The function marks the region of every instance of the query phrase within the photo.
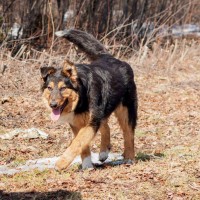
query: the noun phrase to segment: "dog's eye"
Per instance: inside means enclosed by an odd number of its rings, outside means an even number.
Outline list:
[[[49,86],[46,88],[50,91],[54,90],[53,89],[53,88]]]
[[[64,86],[60,88],[60,90],[61,92],[67,89],[68,88]]]

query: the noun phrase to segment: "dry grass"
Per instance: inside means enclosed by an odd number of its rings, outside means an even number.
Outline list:
[[[200,47],[198,42],[189,41],[175,41],[173,46],[164,49],[159,46],[155,46],[153,51],[148,50],[144,45],[137,53],[127,60],[133,67],[138,90],[139,106],[139,117],[136,135],[136,149],[138,160],[136,164],[130,166],[124,165],[112,167],[108,166],[102,169],[81,171],[76,166],[60,173],[53,170],[47,170],[43,172],[35,171],[8,176],[0,176],[0,189],[5,193],[0,193],[0,199],[9,199],[9,194],[14,199],[32,198],[45,199],[111,199],[115,200],[136,199],[171,199],[176,200],[189,199],[198,200],[200,196],[200,147],[199,143],[200,139],[199,125],[200,117],[199,111],[200,107]],[[68,145],[72,137],[68,128],[57,126],[51,123],[44,110],[39,90],[39,67],[36,63],[52,62],[56,59],[58,63],[65,57],[36,52],[32,60],[25,59],[20,61],[9,57],[7,53],[1,54],[1,67],[7,64],[7,68],[1,78],[1,88],[0,128],[1,132],[16,128],[27,128],[33,126],[40,128],[50,134],[50,138],[46,140],[23,140],[17,138],[13,141],[0,141],[0,164],[8,163],[12,164],[27,159],[59,155]],[[115,119],[111,117],[110,122],[113,150],[115,152],[123,152],[122,134]],[[94,152],[99,150],[99,134],[93,146]],[[77,60],[72,48],[68,55],[73,60]],[[118,52],[119,58],[122,52]]]

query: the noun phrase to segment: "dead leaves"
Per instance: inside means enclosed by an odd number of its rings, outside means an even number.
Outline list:
[[[10,192],[23,191],[34,191],[39,195],[38,191],[46,192],[63,190],[81,193],[82,199],[170,199],[174,200],[195,199],[199,199],[200,193],[199,188],[200,172],[199,174],[200,164],[200,147],[199,143],[200,139],[199,120],[200,122],[200,103],[199,99],[200,95],[199,84],[200,76],[199,69],[199,56],[192,60],[192,56],[180,64],[176,60],[176,66],[172,69],[167,68],[163,58],[157,58],[157,54],[155,58],[163,61],[158,65],[152,65],[153,60],[149,57],[144,66],[135,68],[135,70],[139,101],[139,117],[135,140],[136,146],[136,152],[140,158],[137,164],[128,166],[124,165],[101,168],[90,171],[82,171],[77,168],[72,170],[66,171],[59,174],[53,170],[48,170],[41,173],[34,171],[17,175],[0,177],[0,189]],[[8,162],[16,164],[28,159],[34,159],[44,157],[49,157],[61,154],[71,141],[72,137],[68,127],[64,126],[58,126],[50,122],[41,98],[39,87],[39,70],[30,64],[25,67],[23,63],[12,61],[12,65],[5,72],[2,78],[0,87],[2,96],[0,100],[1,105],[0,110],[0,134],[4,133],[17,128],[25,128],[36,127],[47,132],[50,136],[47,140],[37,139],[24,140],[23,138],[17,138],[13,141],[0,141],[0,165]],[[114,117],[110,118],[112,152],[123,152],[123,138],[122,133]],[[98,134],[92,149],[98,152],[99,148],[100,138]],[[199,54],[199,45],[197,49],[191,49],[191,55],[193,55],[195,50]],[[16,73],[16,65],[19,67]],[[57,194],[52,192],[52,196]],[[190,64],[195,67],[191,68]]]

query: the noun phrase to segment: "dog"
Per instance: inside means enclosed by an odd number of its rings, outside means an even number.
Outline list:
[[[124,141],[124,161],[134,161],[134,136],[137,120],[137,92],[133,71],[129,64],[113,57],[104,47],[101,43],[90,34],[76,29],[70,29],[56,32],[56,36],[65,38],[76,45],[81,50],[92,60],[90,64],[75,64],[69,61],[64,61],[63,65],[59,67],[41,67],[42,85],[43,96],[51,111],[51,119],[55,121],[60,121],[63,123],[69,123],[75,137],[68,148],[60,157],[56,163],[55,167],[58,171],[67,168],[77,155],[81,155],[83,169],[92,168],[93,164],[91,160],[90,143],[99,130],[101,134],[101,143],[99,156],[99,160],[103,162],[108,158],[108,154],[110,150],[110,130],[108,124],[108,118],[113,112],[118,120],[120,126],[123,131]]]

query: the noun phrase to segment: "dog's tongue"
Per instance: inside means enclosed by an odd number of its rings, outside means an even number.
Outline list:
[[[60,109],[59,108],[57,109],[53,109],[51,114],[51,118],[53,121],[57,121],[59,119],[61,112],[60,114]]]

